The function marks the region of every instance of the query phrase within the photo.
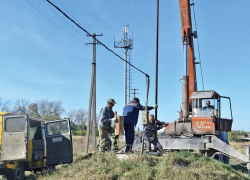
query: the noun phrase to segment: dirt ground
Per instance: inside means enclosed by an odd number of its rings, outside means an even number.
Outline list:
[[[73,139],[73,153],[74,157],[78,157],[80,155],[84,155],[85,153],[85,147],[86,137],[84,136],[74,136],[72,137]],[[90,153],[93,149],[92,144],[92,137],[90,137],[89,142],[89,149],[88,149]],[[125,140],[119,139],[119,148],[122,148],[125,144]],[[99,137],[98,138],[97,136],[96,141],[98,141]]]

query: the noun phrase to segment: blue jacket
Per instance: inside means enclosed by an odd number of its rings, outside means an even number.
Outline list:
[[[139,110],[145,110],[145,106],[143,106],[139,103],[137,103],[132,101],[126,105],[123,110],[124,122],[124,124],[129,124],[136,125],[138,121]],[[151,106],[147,106],[147,110],[150,110],[154,108]]]
[[[100,113],[99,120],[99,127],[104,129],[108,129],[112,126],[110,126],[111,124],[111,120],[114,116],[114,113],[112,109],[111,110],[108,106],[104,106],[106,107],[102,108]]]

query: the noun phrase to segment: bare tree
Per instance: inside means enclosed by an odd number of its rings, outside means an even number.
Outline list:
[[[76,124],[75,119],[76,110],[72,110],[67,113],[67,114],[71,121]]]
[[[59,116],[66,111],[64,109],[62,106],[62,102],[61,100],[55,101],[49,101],[45,99],[42,100],[38,102],[37,101],[38,109],[38,113],[41,115],[45,115],[50,116],[52,115]]]
[[[72,110],[67,113],[68,116],[70,117],[71,121],[75,123],[75,124],[79,124],[86,125],[87,119],[87,110],[86,112],[84,108],[81,108],[77,110]]]
[[[42,115],[43,114],[50,114],[51,110],[50,112],[49,105],[50,107],[49,102],[49,101],[45,99],[42,100],[38,102],[37,101],[38,109],[38,113]]]
[[[16,99],[16,103],[15,101],[13,112],[17,113],[26,114],[28,109],[28,106],[29,102],[27,100],[23,99],[20,100],[19,98],[17,101]]]
[[[0,99],[0,110],[6,112],[10,112],[10,104],[11,104],[9,100],[4,102],[3,104],[1,97]]]
[[[36,103],[33,103],[29,105],[28,108],[28,113],[38,113],[38,107]]]
[[[62,101],[60,100],[56,101],[54,101],[53,104],[53,111],[54,115],[60,116],[63,112],[65,112],[64,108],[62,108]]]
[[[40,114],[38,112],[38,105],[35,103],[33,103],[29,105],[28,108],[28,112],[29,116],[37,118],[40,118]]]

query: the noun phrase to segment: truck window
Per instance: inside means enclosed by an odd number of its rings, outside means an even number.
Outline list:
[[[217,99],[194,99],[193,104],[193,117],[211,117],[215,115],[216,116],[218,116],[217,101]]]
[[[68,123],[68,121],[62,121],[58,122],[55,122],[47,124],[47,134],[49,135],[53,135],[64,134],[69,132]]]
[[[32,120],[28,121],[30,122],[30,137],[28,138],[32,139],[36,139],[34,140],[41,139],[42,139],[41,123],[41,122],[36,121]]]
[[[14,118],[9,118],[5,119],[5,131],[8,132],[24,132],[26,127],[26,119],[23,117],[16,117]]]

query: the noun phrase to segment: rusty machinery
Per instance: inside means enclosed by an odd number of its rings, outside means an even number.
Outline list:
[[[233,121],[230,98],[228,97],[220,96],[217,92],[213,91],[197,91],[197,87],[195,63],[194,52],[193,47],[193,38],[196,38],[197,33],[192,31],[191,13],[190,6],[190,0],[179,0],[180,7],[181,27],[182,39],[183,43],[184,55],[184,65],[183,88],[183,110],[180,111],[180,116],[176,122],[170,123],[166,127],[166,131],[167,135],[174,136],[185,135],[185,134],[197,136],[208,135],[220,135],[224,131],[231,131],[232,121]],[[226,119],[221,117],[221,98],[225,98],[229,99],[231,115],[231,119]],[[206,107],[205,105],[206,101],[212,102],[213,106]]]
[[[247,163],[247,169],[250,176],[250,146],[246,145],[246,153],[245,155],[239,152],[230,146],[219,137],[222,135],[231,130],[233,119],[231,106],[231,102],[229,97],[222,96],[213,90],[205,91],[197,91],[197,87],[196,74],[194,53],[193,46],[193,40],[197,35],[197,33],[192,31],[191,13],[190,6],[195,4],[190,4],[190,0],[179,0],[180,7],[181,29],[184,53],[184,60],[185,62],[184,66],[183,87],[183,110],[181,109],[179,113],[180,117],[174,122],[168,124],[165,128],[167,136],[159,138],[159,141],[165,150],[199,150],[213,156],[219,154],[222,156],[232,156]],[[229,99],[231,118],[227,119],[222,117],[221,106],[222,99]],[[143,147],[143,140],[140,138],[135,138],[132,150],[135,150]],[[143,113],[142,120],[143,124],[146,124],[145,120],[148,120],[148,113],[144,111]],[[126,147],[124,147],[116,153],[120,153],[124,151]],[[157,97],[157,86],[156,88],[156,99]],[[208,103],[206,106],[208,100],[212,105]],[[156,67],[156,74],[158,73]],[[158,0],[157,5],[158,7]]]

